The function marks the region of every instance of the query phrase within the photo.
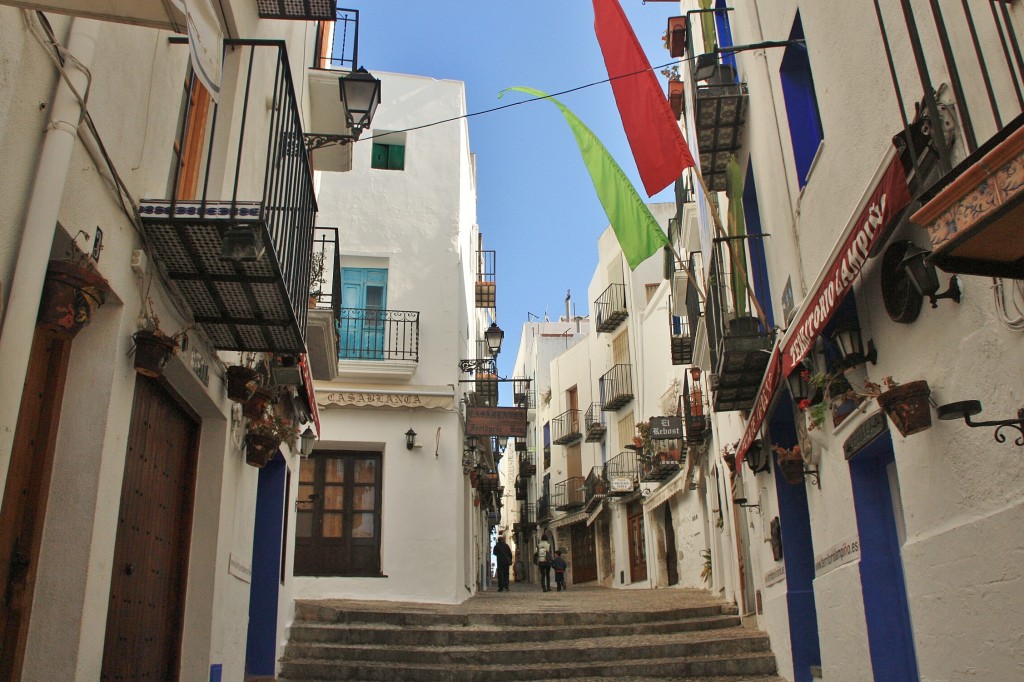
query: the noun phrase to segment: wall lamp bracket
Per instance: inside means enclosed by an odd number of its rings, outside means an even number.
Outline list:
[[[962,418],[967,425],[973,428],[978,427],[995,426],[994,439],[999,443],[1006,443],[1006,436],[1001,433],[1002,429],[1008,427],[1015,429],[1022,434],[1013,441],[1019,447],[1024,446],[1024,408],[1018,410],[1016,419],[976,421],[971,420],[972,416],[978,414],[982,411],[981,402],[976,400],[969,400],[950,403],[937,407],[937,415],[940,420],[954,420]]]
[[[807,477],[811,477],[813,482],[819,490],[821,489],[820,478],[819,474],[820,472],[819,468],[809,469],[811,468],[805,468],[803,473]]]
[[[459,368],[461,372],[470,374],[479,373],[488,374],[493,376],[497,376],[497,368],[496,361],[492,358],[486,358],[484,359],[465,359],[459,361]]]
[[[749,504],[746,498],[742,497],[738,497],[733,499],[734,504],[744,508],[750,509],[754,509],[756,514],[760,515],[761,511],[760,504]]]

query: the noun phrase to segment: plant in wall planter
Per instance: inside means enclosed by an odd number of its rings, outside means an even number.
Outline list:
[[[75,250],[79,257],[50,261],[47,269],[38,316],[38,323],[65,339],[71,339],[90,322],[94,313],[105,301],[109,288],[107,281],[88,264],[88,256]]]
[[[894,381],[891,376],[886,376],[881,386],[869,381],[865,381],[865,391],[876,398],[879,405],[904,438],[931,428],[930,388],[925,380],[916,380],[903,385]]]
[[[256,386],[253,390],[251,395],[242,405],[243,415],[251,419],[259,419],[263,413],[276,396],[273,390],[264,386]]]
[[[183,343],[187,345],[187,337],[184,330],[178,332],[172,335],[167,335],[156,325],[152,329],[148,328],[140,329],[133,334],[133,346],[129,351],[129,355],[134,355],[134,367],[137,373],[152,378],[161,376],[167,363],[173,355],[177,353]]]
[[[778,467],[788,484],[799,484],[804,482],[805,473],[804,466],[804,462],[801,449],[799,445],[795,445],[791,448],[785,448],[781,446],[773,444],[771,449],[776,453],[777,457]]]
[[[251,399],[256,389],[263,385],[263,376],[255,366],[255,354],[251,353],[243,359],[242,364],[229,366],[226,370],[226,384],[228,398],[234,402],[245,403]],[[252,414],[246,416],[258,417],[262,412],[264,405]]]
[[[247,464],[260,468],[266,465],[273,457],[283,442],[292,442],[297,434],[298,430],[292,422],[283,419],[267,411],[260,417],[249,422],[245,435],[246,457]]]

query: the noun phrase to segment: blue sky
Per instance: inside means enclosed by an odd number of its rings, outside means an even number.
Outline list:
[[[557,108],[548,102],[537,102],[469,118],[470,144],[477,157],[478,189],[478,218],[486,248],[497,250],[498,322],[506,332],[506,344],[499,363],[504,376],[512,370],[520,328],[530,313],[555,319],[564,312],[565,291],[571,289],[575,314],[588,314],[587,288],[597,261],[596,239],[608,225],[571,133]],[[500,90],[519,84],[554,93],[608,78],[593,28],[593,8],[590,0],[496,1],[435,0],[429,3],[376,0],[370,3],[340,3],[360,10],[359,58],[365,68],[465,81],[468,112],[478,112],[527,97],[513,92],[498,100]],[[605,83],[560,97],[605,144],[639,191],[645,197],[621,124],[609,83]],[[679,14],[679,3],[624,0],[622,5],[653,67],[672,61],[661,40],[669,16]],[[648,201],[671,201],[671,187]]]

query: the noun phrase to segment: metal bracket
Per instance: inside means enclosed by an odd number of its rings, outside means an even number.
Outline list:
[[[316,149],[329,146],[350,144],[356,140],[358,136],[349,135],[335,134],[303,133],[303,141],[308,153]]]

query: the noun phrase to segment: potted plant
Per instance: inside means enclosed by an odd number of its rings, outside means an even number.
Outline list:
[[[712,559],[710,550],[705,549],[700,551],[699,554],[703,561],[701,577],[705,582],[710,582],[712,577]]]
[[[251,419],[258,419],[275,397],[275,393],[271,388],[260,385],[253,388],[252,393],[248,399],[242,403],[242,407],[243,415]]]
[[[771,449],[777,454],[778,468],[781,470],[786,481],[791,484],[799,484],[804,482],[804,463],[801,449],[799,445],[795,445],[791,448],[785,448],[779,445],[773,444]]]
[[[724,445],[722,449],[722,455],[725,462],[731,473],[736,474],[736,455],[739,444],[739,440],[733,443]]]
[[[309,298],[308,307],[315,308],[323,292],[322,289],[325,284],[326,254],[324,250],[313,251],[311,262],[309,293]]]
[[[152,378],[161,376],[165,367],[171,356],[177,353],[182,342],[186,337],[186,331],[182,330],[172,335],[168,335],[159,328],[158,320],[154,317],[151,327],[139,329],[132,335],[133,345],[129,351],[129,355],[134,355],[134,367],[137,373]]]
[[[263,375],[255,365],[256,353],[246,353],[240,359],[240,364],[228,366],[226,370],[226,386],[228,398],[234,402],[245,403],[251,399],[256,389],[264,384]],[[262,408],[247,416],[256,417],[262,412]]]
[[[890,420],[904,437],[918,433],[931,427],[930,388],[925,380],[918,380],[903,384],[894,381],[890,375],[883,379],[882,386],[869,381],[865,381],[865,389],[869,395],[876,397],[878,403]]]
[[[246,463],[261,469],[272,459],[282,442],[292,442],[298,431],[294,424],[279,417],[267,411],[257,419],[250,420],[245,436],[246,454]]]
[[[46,272],[38,316],[39,323],[62,338],[71,339],[90,322],[94,313],[105,301],[109,288],[105,279],[94,270],[88,256],[72,247],[72,254],[63,259],[50,261]]]

